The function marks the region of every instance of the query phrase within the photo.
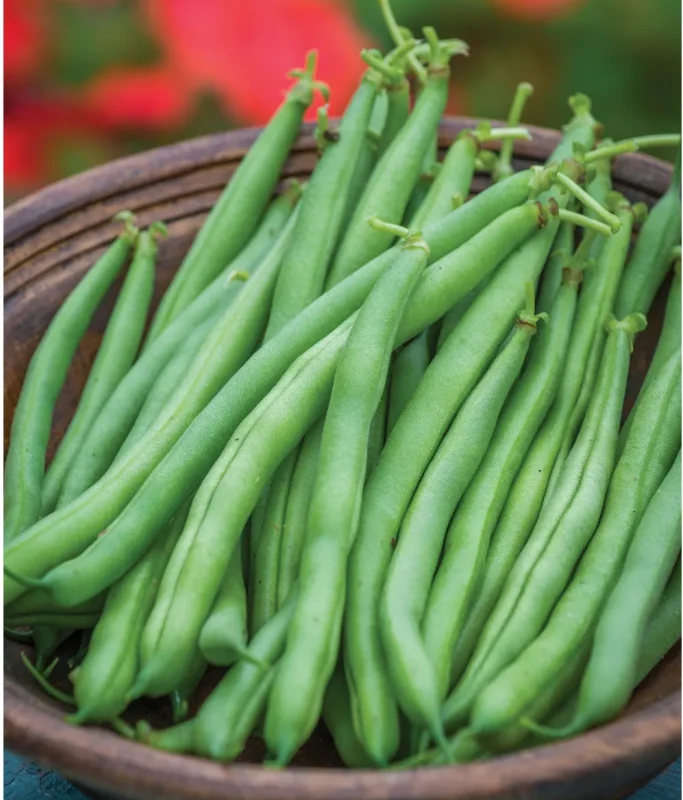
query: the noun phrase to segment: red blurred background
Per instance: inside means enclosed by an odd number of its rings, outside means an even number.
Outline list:
[[[57,179],[125,154],[209,132],[264,123],[278,104],[287,85],[286,71],[302,64],[304,52],[314,46],[319,50],[319,77],[330,84],[332,113],[341,113],[364,67],[358,55],[363,46],[387,47],[389,43],[375,0],[5,0],[5,202]],[[392,0],[398,20],[418,32],[422,25],[434,24],[441,36],[456,36],[470,42],[472,56],[454,62],[450,112],[503,117],[515,86],[521,80],[530,80],[537,89],[528,106],[527,121],[557,127],[567,119],[566,97],[577,89],[593,96],[595,112],[614,139],[633,134],[675,131],[680,127],[680,3],[676,0],[434,0]]]

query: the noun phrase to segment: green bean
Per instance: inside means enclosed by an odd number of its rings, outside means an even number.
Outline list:
[[[562,435],[575,404],[599,315],[599,304],[595,302],[595,295],[586,289],[579,296],[574,318],[571,340],[554,400],[523,460],[511,485],[491,539],[486,563],[484,585],[481,590],[481,605],[470,637],[478,638],[478,633],[495,603],[519,553],[533,529],[546,496],[546,491],[554,463],[562,443]],[[573,265],[583,269],[590,261],[592,238],[585,236],[572,258]],[[615,263],[609,253],[613,246],[611,239],[601,258],[602,280],[609,278],[610,267]],[[594,280],[592,287],[597,294],[602,285]],[[472,638],[468,638],[467,650],[473,645]]]
[[[173,691],[171,695],[171,702],[173,723],[178,724],[184,722],[188,716],[190,703],[198,686],[205,674],[207,667],[207,662],[201,652],[197,652],[190,667],[178,688]]]
[[[140,636],[154,602],[161,576],[184,525],[187,514],[187,507],[172,522],[165,537],[159,539],[148,553],[118,582],[108,591],[102,614],[93,632],[89,648],[84,660],[71,676],[74,686],[74,694],[78,710],[69,720],[75,724],[109,721],[119,716],[127,704],[127,694],[135,678],[138,669]]]
[[[601,158],[592,165],[594,173],[585,187],[590,196],[605,206],[608,203],[610,195],[613,190],[611,168],[612,166],[610,158]],[[605,243],[604,238],[600,237],[593,242],[591,249],[591,257],[597,261],[601,253]],[[597,150],[605,149],[611,142],[610,138],[602,141]],[[588,215],[592,217],[592,212],[587,211]]]
[[[79,452],[90,428],[107,399],[130,368],[136,356],[141,341],[154,286],[155,268],[157,249],[156,236],[166,234],[164,223],[154,223],[149,231],[143,231],[137,239],[134,256],[82,393],[75,413],[45,475],[42,497],[42,515],[50,513],[56,505],[64,481],[71,464]]]
[[[410,112],[410,85],[404,72],[405,60],[400,58],[396,59],[392,53],[386,59],[390,65],[398,67],[400,71],[393,80],[385,81],[385,87],[387,100],[385,117],[379,135],[377,145],[377,157],[383,155],[397,137],[409,118]]]
[[[615,314],[622,315],[636,311],[647,314],[654,298],[668,271],[673,247],[680,243],[681,229],[681,156],[680,150],[672,181],[667,191],[654,206],[642,227],[635,245],[633,254],[626,268],[619,289],[615,304]]]
[[[594,386],[604,345],[606,334],[601,326],[611,313],[614,305],[620,279],[630,243],[630,234],[634,220],[642,219],[646,210],[641,203],[631,207],[627,203],[620,211],[616,205],[618,195],[614,192],[611,199],[615,204],[623,228],[603,248],[606,260],[600,259],[598,269],[608,264],[610,268],[602,287],[602,292],[598,298],[598,324],[585,368],[580,391],[571,415],[558,462],[562,463],[586,411]],[[586,291],[594,291],[592,285],[594,279],[598,282],[596,275],[589,272],[586,282]],[[614,261],[608,261],[609,256],[613,256]]]
[[[317,135],[323,153],[313,172],[300,205],[299,216],[279,274],[265,339],[270,338],[322,293],[328,266],[340,233],[353,173],[352,165],[356,160],[367,130],[376,97],[384,79],[379,71],[371,67],[365,73],[333,137],[328,134],[326,108],[319,111]]]
[[[36,614],[44,614],[75,613],[99,615],[103,608],[106,594],[99,595],[77,606],[67,609],[56,604],[49,594],[38,589],[32,589],[5,607],[5,614],[10,617],[25,616]]]
[[[395,700],[388,681],[379,642],[377,614],[378,601],[394,539],[416,486],[458,408],[483,372],[508,330],[521,303],[524,283],[538,274],[545,260],[556,230],[555,221],[520,248],[520,238],[513,243],[509,237],[522,232],[517,221],[513,228],[486,232],[486,247],[499,250],[495,261],[504,261],[484,292],[480,294],[429,366],[416,392],[388,438],[377,466],[370,477],[365,492],[358,536],[350,557],[345,628],[345,650],[357,732],[366,749],[376,763],[387,763],[398,746],[398,718]],[[482,257],[484,245],[477,243],[478,254]],[[416,308],[419,301],[419,287],[413,300]],[[444,398],[438,403],[433,402],[434,397]],[[463,294],[471,287],[461,286]],[[476,237],[469,243],[474,247]]]
[[[152,730],[151,726],[144,720],[140,720],[137,725],[136,734],[138,740],[152,747],[174,753],[189,753],[193,751],[195,720],[192,719],[160,731]]]
[[[366,471],[369,429],[384,389],[391,354],[403,312],[427,262],[428,247],[420,235],[392,226],[394,232],[407,236],[391,268],[379,280],[358,313],[339,360],[322,434],[315,485],[311,499],[299,579],[299,594],[284,653],[269,697],[264,730],[265,743],[279,764],[287,763],[312,731],[320,714],[325,688],[337,661],[345,588],[347,560],[357,529]]]
[[[347,195],[345,209],[340,230],[345,231],[357,204],[377,162],[379,154],[378,145],[387,114],[387,91],[383,88],[377,95],[373,108],[369,125],[364,138],[361,143]]]
[[[681,563],[679,557],[656,608],[648,622],[642,644],[636,675],[636,682],[639,683],[645,679],[667,653],[681,639]]]
[[[241,561],[241,547],[236,547],[231,558],[214,603],[201,629],[198,645],[202,654],[210,664],[218,666],[229,666],[243,655],[247,640],[247,600]]]
[[[357,737],[354,730],[351,712],[351,703],[342,661],[340,660],[331,677],[326,690],[323,703],[322,717],[332,737],[339,756],[347,767],[355,769],[372,767],[372,763]]]
[[[441,325],[437,339],[436,346],[436,353],[440,350],[448,337],[458,324],[474,301],[478,293],[484,289],[486,285],[486,281],[483,282],[449,309],[441,321]]]
[[[304,438],[298,456],[287,503],[278,570],[277,594],[278,608],[282,607],[289,595],[299,573],[301,553],[303,547],[307,517],[317,469],[319,447],[322,430],[322,421],[318,421]]]
[[[259,535],[254,568],[254,576],[251,589],[250,629],[253,636],[276,612],[278,605],[278,577],[287,503],[294,470],[299,450],[296,446],[293,451],[278,468],[274,474],[266,505],[263,522]]]
[[[498,601],[483,631],[476,649],[461,682],[450,696],[444,709],[444,721],[449,728],[457,723],[476,697],[470,724],[477,733],[489,734],[499,729],[497,717],[485,706],[486,712],[476,717],[480,697],[486,695],[486,687],[538,634],[567,583],[572,570],[597,526],[614,465],[619,423],[634,333],[643,329],[645,321],[642,315],[632,315],[619,323],[613,319],[594,396],[576,442],[566,463],[555,493],[546,508],[542,511],[531,535],[508,578]]]
[[[40,518],[46,454],[55,403],[65,381],[67,372],[80,340],[85,332],[98,305],[122,268],[137,237],[137,230],[132,223],[132,215],[125,212],[117,217],[125,221],[125,229],[91,268],[61,306],[53,319],[31,359],[14,413],[5,468],[5,520],[4,533],[6,545]]]
[[[391,369],[389,401],[387,420],[387,434],[391,432],[398,418],[414,393],[429,363],[429,354],[427,344],[427,335],[424,330],[420,335],[405,345],[397,354]]]
[[[379,628],[390,678],[400,706],[413,723],[428,730],[439,745],[444,736],[440,718],[440,706],[447,689],[448,668],[454,639],[469,593],[453,574],[453,557],[461,558],[463,571],[467,578],[472,571],[466,550],[456,537],[460,530],[449,523],[490,442],[499,415],[510,388],[519,375],[537,324],[533,311],[533,285],[529,284],[530,300],[515,322],[513,334],[459,410],[422,477],[404,517],[379,604]]]
[[[190,334],[177,353],[163,368],[144,402],[134,423],[115,458],[114,463],[125,456],[161,415],[163,408],[176,391],[195,361],[199,352],[212,331],[219,322],[221,315],[217,314],[212,316]],[[248,277],[245,272],[244,276],[236,276],[236,278]],[[60,497],[60,505],[64,505]]]
[[[305,69],[289,73],[297,79],[268,125],[250,148],[205,220],[158,307],[148,335],[148,342],[153,342],[165,327],[196,298],[240,251],[249,240],[270,199],[293,143],[299,133],[304,113],[312,101],[315,89],[327,90],[314,79],[317,57],[317,53],[312,51],[307,54]]]
[[[111,465],[130,431],[156,379],[191,332],[211,319],[215,321],[241,290],[241,284],[233,279],[237,277],[232,273],[226,276],[220,276],[142,353],[132,368],[116,388],[91,427],[80,454],[66,478],[58,503],[60,509],[78,498],[101,478]]]
[[[4,623],[10,627],[35,626],[51,627],[74,630],[94,628],[99,619],[99,614],[75,612],[70,609],[61,611],[40,611],[12,616],[5,614]]]
[[[420,210],[430,192],[436,178],[441,170],[442,166],[438,159],[438,139],[435,133],[424,153],[419,175],[405,209],[403,216],[408,226],[415,230],[420,229],[412,224],[413,219],[417,218]]]
[[[99,539],[88,558],[102,551],[103,561],[92,560],[90,576],[100,575],[91,582],[66,580],[70,587],[96,594],[125,572],[204,478],[239,423],[270,390],[296,358],[337,326],[361,304],[395,254],[394,248],[378,257],[339,286],[323,295],[296,318],[280,334],[260,348],[195,419],[168,458],[155,447],[135,451],[138,455],[126,470],[110,474],[76,500],[38,523],[5,551],[5,567],[28,576],[41,575],[95,540],[105,527],[108,535]],[[450,305],[475,286],[496,261],[471,257],[489,237],[480,232],[493,219],[497,226],[508,223],[497,219],[508,207],[512,210],[547,178],[529,170],[496,185],[426,230],[430,250],[443,260],[426,271],[402,325],[402,343],[444,314]],[[109,544],[129,538],[137,545],[129,548],[130,559],[123,563],[119,546],[115,547],[118,575],[114,574]],[[26,586],[6,577],[5,598],[7,603],[27,590]],[[107,529],[120,513],[118,522]],[[132,500],[144,482],[144,489]]]
[[[296,600],[296,592],[293,592],[280,610],[256,634],[249,645],[248,651],[252,661],[241,660],[230,670],[203,704],[195,720],[194,744],[197,754],[223,761],[232,760],[241,752],[247,739],[263,711],[277,668],[277,664],[284,647]],[[254,665],[259,662],[274,665],[267,671]]]
[[[212,605],[240,534],[257,500],[261,483],[269,477],[322,412],[328,400],[331,380],[350,324],[346,323],[297,360],[276,387],[241,424],[202,484],[193,502],[188,522],[162,579],[158,598],[143,635],[142,648],[142,668],[131,696],[165,694],[172,690],[187,666],[187,658],[195,645]]]
[[[635,529],[653,495],[670,468],[680,447],[681,423],[681,363],[680,352],[673,354],[643,403],[624,450],[611,478],[600,522],[571,581],[558,601],[542,631],[515,660],[502,671],[486,691],[495,692],[505,716],[501,726],[514,723],[554,680],[562,666],[589,636],[606,598],[617,579]]]
[[[619,445],[620,453],[624,446],[637,409],[645,395],[648,388],[657,377],[664,363],[669,359],[670,355],[681,347],[681,310],[682,306],[681,291],[681,266],[680,251],[674,265],[674,275],[667,299],[663,323],[658,342],[642,386],[634,404],[622,428]]]
[[[529,353],[529,363],[506,404],[489,449],[477,474],[462,501],[459,515],[463,525],[469,526],[473,538],[489,542],[502,512],[512,484],[528,450],[552,403],[557,389],[570,336],[581,276],[580,270],[566,268],[562,285],[558,291],[551,309],[548,330],[542,330],[538,335],[538,345]],[[503,581],[496,570],[497,562],[489,556],[481,567],[481,582],[477,587],[461,633],[454,648],[451,669],[451,684],[459,678],[470,657],[485,623],[499,595]]]
[[[366,218],[373,214],[390,223],[400,222],[421,170],[422,160],[436,129],[447,100],[449,70],[448,63],[450,55],[435,41],[430,59],[430,76],[417,101],[413,112],[378,162],[360,199],[333,261],[327,279],[327,289],[343,280],[372,258],[382,253],[392,244],[392,233],[375,231],[367,225]]]
[[[549,158],[547,163],[562,163],[565,159],[572,158],[577,145],[585,149],[590,149],[595,142],[596,130],[600,127],[591,113],[591,99],[583,93],[577,93],[570,97],[568,103],[573,113],[573,117],[568,124],[563,127],[563,136]]]
[[[637,683],[638,663],[647,624],[661,598],[681,551],[681,458],[679,450],[676,460],[650,501],[634,534],[620,575],[600,615],[593,640],[589,661],[580,686],[577,706],[572,721],[562,728],[545,730],[539,727],[539,731],[553,737],[568,736],[613,719],[624,709]]]

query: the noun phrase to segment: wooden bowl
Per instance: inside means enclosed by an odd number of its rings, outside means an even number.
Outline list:
[[[462,800],[516,798],[550,800],[624,797],[675,759],[680,750],[680,649],[671,652],[639,689],[623,717],[613,723],[573,739],[479,763],[402,772],[356,771],[342,769],[326,731],[321,726],[288,770],[276,771],[255,764],[263,755],[261,744],[253,742],[238,765],[225,766],[196,758],[166,754],[118,737],[102,727],[77,728],[63,722],[64,708],[47,698],[27,674],[19,658],[22,645],[5,642],[5,746],[60,772],[94,794],[132,798],[286,800],[340,800],[352,797],[376,800],[456,798]],[[258,132],[245,129],[198,139],[124,159],[59,183],[17,203],[5,213],[5,440],[28,361],[57,307],[115,234],[114,212],[126,208],[135,212],[143,225],[160,218],[169,224],[169,236],[161,245],[157,297],[161,294],[212,203]],[[656,201],[670,182],[671,166],[641,154],[619,157],[614,164],[614,185],[632,200]],[[55,415],[54,448],[71,416],[113,303],[113,291],[96,316],[79,350]],[[648,330],[638,338],[628,390],[627,406],[632,402],[646,370],[661,324],[664,292],[655,303]],[[516,145],[518,168],[546,160],[560,134],[532,127],[533,140]],[[317,158],[310,127],[305,127],[283,171],[283,177],[309,175]],[[155,724],[167,724],[171,715],[166,701],[137,702],[129,711],[131,721],[144,715]],[[439,145],[446,148],[462,128],[474,126],[474,119],[445,119],[440,128]],[[217,677],[209,673],[198,694],[204,697]],[[476,176],[473,192],[487,185],[483,176]],[[69,686],[63,672],[57,683]]]

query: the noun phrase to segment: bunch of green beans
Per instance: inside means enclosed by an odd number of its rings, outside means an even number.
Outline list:
[[[13,418],[5,474],[5,631],[22,645],[24,663],[42,688],[67,707],[70,725],[104,724],[149,746],[230,763],[241,755],[250,737],[262,737],[270,766],[285,767],[321,723],[328,728],[340,760],[350,768],[413,767],[473,760],[579,732],[617,717],[640,682],[680,637],[680,456],[681,438],[680,159],[670,188],[649,213],[612,189],[612,157],[621,153],[681,141],[672,135],[595,144],[600,129],[585,95],[571,97],[572,118],[546,165],[515,172],[514,141],[531,137],[520,121],[532,85],[519,83],[503,128],[484,122],[458,135],[440,161],[438,123],[446,105],[452,56],[467,54],[467,45],[424,27],[421,39],[398,24],[387,0],[378,1],[395,49],[360,53],[365,71],[341,120],[328,119],[327,105],[317,111],[318,160],[305,187],[294,181],[273,196],[308,105],[328,88],[315,79],[316,53],[309,54],[289,93],[219,197],[167,290],[144,338],[162,222],[139,232],[127,211],[119,215],[126,227],[61,305],[31,360]],[[131,262],[79,404],[51,463],[46,464],[53,412],[81,337],[129,256]],[[674,269],[662,331],[641,394],[621,427],[633,342],[672,264]],[[171,726],[154,731],[133,700],[164,697]],[[75,632],[81,644],[66,673],[73,689],[52,685]],[[492,185],[470,199],[473,176],[490,171]]]

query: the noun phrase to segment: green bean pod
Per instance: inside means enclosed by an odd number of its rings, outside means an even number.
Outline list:
[[[164,367],[151,389],[128,435],[121,446],[114,463],[124,457],[161,415],[163,408],[176,391],[191,368],[204,343],[221,318],[220,313],[212,316],[202,324],[196,327],[181,346],[177,353]],[[63,505],[62,497],[58,505]]]
[[[46,455],[55,403],[65,381],[68,369],[81,339],[87,328],[98,305],[124,265],[139,233],[131,221],[133,215],[125,215],[126,228],[83,277],[58,310],[31,359],[13,417],[5,468],[4,530],[5,546],[40,518]]]
[[[459,515],[462,525],[470,528],[472,538],[490,542],[503,509],[512,484],[528,450],[552,403],[559,383],[576,307],[581,271],[566,268],[562,284],[555,297],[547,327],[539,332],[528,358],[528,365],[506,403],[489,449],[471,485],[462,500]],[[499,595],[503,581],[496,570],[497,562],[491,563],[489,543],[487,557],[481,568],[481,581],[474,594],[471,606],[453,652],[451,668],[451,685],[459,678],[470,657],[489,614]]]
[[[261,629],[250,642],[248,650],[251,660],[240,660],[229,670],[203,704],[194,720],[193,746],[196,754],[222,761],[231,761],[239,755],[252,732],[264,708],[277,668],[277,663],[284,648],[288,629],[290,625],[297,594],[293,593],[283,607]],[[269,670],[256,666],[257,662],[273,665]]]
[[[643,219],[644,206],[638,205],[631,207],[625,199],[617,200],[618,195],[614,192],[612,196],[622,228],[603,245],[604,261],[601,257],[596,270],[606,267],[607,276],[602,285],[602,291],[596,299],[599,304],[598,309],[597,326],[585,368],[580,390],[570,417],[563,443],[555,469],[560,469],[583,418],[593,392],[594,387],[606,336],[603,324],[612,312],[621,276],[630,244],[631,233],[634,220]],[[593,280],[601,282],[590,270],[586,279],[586,291],[596,294],[593,288]]]
[[[564,728],[547,730],[548,735],[554,737],[569,736],[615,718],[626,705],[638,681],[639,660],[647,624],[661,598],[681,552],[681,457],[680,450],[674,463],[652,498],[635,532],[620,575],[601,613],[594,636],[589,661],[580,686],[574,718]]]
[[[241,283],[230,274],[218,278],[142,353],[126,376],[120,382],[94,422],[83,445],[80,456],[73,464],[67,476],[58,501],[58,507],[62,508],[78,498],[101,478],[111,465],[130,431],[157,378],[182,345],[197,327],[205,325],[210,328],[209,321],[215,322],[242,289]]]
[[[479,701],[486,693],[486,687],[538,634],[568,582],[572,570],[597,527],[614,465],[619,425],[634,333],[643,329],[645,321],[642,315],[633,315],[620,322],[612,321],[595,394],[575,444],[568,458],[555,494],[540,516],[530,537],[505,584],[501,596],[482,633],[477,647],[460,684],[450,696],[444,709],[444,720],[449,727],[453,726],[469,708],[473,698],[477,697],[470,724],[477,733],[489,734],[499,729],[498,718],[504,714],[502,707],[494,715],[486,705],[486,714],[475,716]]]
[[[387,435],[391,431],[400,415],[414,393],[429,363],[429,356],[427,334],[424,332],[408,343],[398,352],[391,369],[389,398],[387,420]]]
[[[288,498],[299,449],[297,446],[279,466],[274,474],[266,505],[254,562],[254,575],[251,587],[250,631],[253,635],[274,615],[278,607],[278,577]]]
[[[312,731],[320,714],[325,688],[337,661],[346,581],[346,566],[357,528],[366,473],[369,429],[384,389],[391,355],[403,312],[427,262],[428,247],[418,233],[407,236],[393,265],[378,282],[358,313],[339,360],[322,434],[315,485],[311,499],[299,579],[299,594],[284,653],[269,697],[264,730],[267,746],[279,763],[287,763]]]
[[[433,56],[429,79],[422,91],[410,116],[377,164],[361,197],[330,268],[326,284],[327,288],[334,286],[390,246],[394,237],[391,233],[374,230],[367,225],[366,218],[374,214],[388,223],[400,223],[422,167],[423,157],[431,142],[446,104],[450,71],[448,67],[449,56],[438,49]]]
[[[210,664],[217,666],[229,666],[242,656],[247,644],[247,599],[241,561],[242,551],[240,547],[236,547],[231,558],[213,605],[206,620],[202,626],[198,642],[201,653]]]
[[[128,704],[127,695],[137,673],[139,661],[139,645],[142,631],[155,599],[161,576],[184,525],[187,513],[186,508],[171,523],[166,537],[159,539],[148,553],[131,570],[127,575],[109,590],[101,616],[93,632],[87,654],[79,666],[71,673],[77,710],[69,720],[75,724],[109,721],[119,716]]]
[[[261,347],[191,423],[180,441],[165,458],[165,448],[135,449],[135,461],[126,460],[127,470],[110,473],[80,497],[38,523],[5,551],[5,567],[24,576],[41,576],[65,558],[65,538],[71,553],[79,553],[106,527],[109,535],[100,539],[95,551],[102,549],[102,560],[92,566],[99,576],[86,586],[80,581],[77,587],[98,593],[119,576],[112,573],[109,543],[113,537],[118,562],[122,553],[118,541],[138,542],[138,551],[130,550],[133,563],[140,548],[144,549],[203,480],[237,426],[270,391],[294,360],[326,335],[357,309],[396,253],[393,247],[309,306],[278,335]],[[493,269],[497,260],[472,258],[487,238],[481,231],[488,223],[506,224],[497,218],[507,209],[513,209],[538,186],[539,175],[529,170],[497,184],[425,231],[433,257],[435,249],[440,260],[425,272],[402,323],[400,344],[442,316],[448,308],[481,281],[488,269]],[[26,591],[26,586],[5,575],[5,599],[7,603]],[[131,565],[120,563],[124,571]]]
[[[632,254],[620,285],[614,308],[616,315],[624,315],[636,311],[647,314],[654,298],[666,275],[670,265],[672,249],[680,243],[681,229],[681,156],[680,150],[672,181],[667,191],[653,207],[641,229]]]
[[[435,134],[424,153],[419,175],[403,215],[407,225],[415,230],[420,228],[411,224],[413,220],[418,217],[418,213],[430,192],[435,179],[442,167],[438,159],[438,141]]]
[[[322,718],[332,737],[339,756],[347,767],[354,769],[368,768],[372,766],[372,762],[363,748],[355,733],[352,718],[349,691],[346,682],[342,661],[339,661],[328,684],[323,701]]]
[[[4,620],[6,627],[15,628],[29,626],[37,626],[52,627],[60,629],[79,630],[85,630],[94,628],[100,618],[98,613],[79,612],[70,610],[46,611],[38,611],[24,614],[10,615],[5,614]]]
[[[675,351],[681,349],[681,318],[682,308],[681,285],[681,262],[679,254],[674,267],[674,275],[667,299],[663,323],[658,342],[642,386],[634,404],[622,428],[619,445],[620,453],[623,449],[638,408],[652,382],[656,380],[663,365]]]
[[[377,614],[379,599],[392,549],[392,540],[397,536],[403,517],[418,483],[459,407],[480,377],[507,333],[523,300],[524,282],[535,278],[545,262],[557,225],[551,221],[549,227],[532,238],[527,246],[519,247],[520,240],[512,241],[513,233],[486,236],[486,245],[499,253],[491,260],[504,261],[485,290],[480,294],[429,366],[414,396],[404,410],[386,443],[379,461],[366,486],[358,535],[350,557],[344,636],[345,655],[357,734],[376,763],[387,763],[398,747],[399,734],[397,704],[388,678],[380,643]],[[484,245],[477,243],[477,257],[483,257]],[[419,286],[412,300],[418,308],[420,290]],[[521,234],[519,221],[514,224],[514,233]],[[434,397],[442,398],[435,404]]]
[[[367,466],[366,475],[369,475],[376,465],[385,442],[386,438],[388,407],[388,390],[389,386],[387,381],[376,412],[373,418],[370,428],[368,446]]]
[[[205,220],[158,307],[148,335],[148,342],[153,342],[170,322],[199,295],[248,242],[270,199],[293,143],[299,133],[304,113],[313,100],[314,89],[321,87],[314,79],[317,56],[315,50],[307,53],[305,69],[292,74],[298,79],[267,126],[250,148]]]
[[[450,334],[458,324],[474,301],[478,293],[486,287],[486,281],[483,282],[449,309],[442,319],[436,344],[436,353],[440,350]]]
[[[153,292],[157,249],[156,234],[165,235],[165,225],[155,222],[150,230],[141,232],[136,242],[134,256],[108,324],[73,417],[45,475],[42,496],[42,515],[50,513],[55,507],[67,473],[73,461],[80,451],[90,428],[104,404],[131,366],[138,352]]]
[[[467,554],[461,544],[453,538],[454,528],[450,521],[489,444],[500,412],[509,391],[520,372],[536,327],[532,301],[527,313],[521,312],[510,339],[459,410],[423,475],[405,515],[379,603],[379,628],[389,673],[399,705],[413,723],[428,730],[439,744],[444,738],[440,717],[441,701],[446,692],[452,643],[466,600],[461,582],[453,574],[452,559],[455,553],[463,557],[463,573],[468,574]],[[446,601],[447,583],[454,589]],[[444,601],[448,611],[443,615]]]
[[[570,726],[570,730],[581,730],[612,719],[625,707],[637,682],[639,656],[648,620],[660,599],[681,551],[681,457],[680,450],[676,461],[652,499],[635,533],[620,576],[603,610],[596,630],[589,662],[580,687],[576,717]]]
[[[503,585],[536,522],[543,503],[555,460],[562,444],[562,438],[579,392],[599,315],[599,304],[595,302],[595,295],[586,289],[579,295],[573,322],[571,340],[554,401],[527,451],[511,486],[491,540],[485,570],[486,575],[478,621],[473,623],[478,629],[486,620],[492,604],[496,602]],[[584,236],[571,261],[574,266],[583,269],[590,261],[591,239]],[[600,264],[607,267],[613,263],[611,257]],[[609,269],[605,268],[600,274],[604,277],[609,277]],[[597,293],[601,285],[594,281],[592,286]],[[609,251],[604,251],[603,258],[609,255]]]
[[[293,474],[290,492],[287,502],[278,569],[277,592],[278,608],[282,607],[289,595],[298,577],[309,506],[316,474],[320,441],[322,433],[322,419],[305,436],[299,451],[295,470]]]
[[[552,682],[564,663],[568,661],[590,634],[606,598],[617,579],[634,532],[649,502],[670,468],[680,448],[681,426],[681,357],[679,352],[672,355],[644,400],[624,450],[612,475],[600,522],[568,586],[559,599],[542,631],[515,660],[500,673],[487,691],[495,691],[508,721],[502,725],[514,723]]]
[[[67,609],[56,604],[49,594],[38,589],[32,589],[5,607],[5,614],[9,617],[25,616],[37,614],[56,615],[63,613],[91,614],[98,615],[103,610],[106,594],[99,595],[78,606]]]
[[[238,427],[226,448],[202,484],[193,502],[187,524],[162,579],[158,598],[144,632],[142,643],[142,667],[132,696],[166,694],[173,689],[187,667],[187,662],[216,596],[241,532],[257,501],[261,484],[271,476],[277,467],[298,443],[325,408],[339,354],[350,326],[346,323],[296,361],[277,386]]]
[[[382,74],[371,68],[366,71],[333,137],[325,138],[327,131],[327,114],[319,115],[318,136],[323,143],[321,157],[314,169],[301,203],[297,223],[279,273],[266,333],[266,340],[274,335],[288,322],[320,295],[324,286],[327,269],[340,233],[344,213],[353,175],[352,165],[356,160],[368,127],[375,100],[383,82]]]

